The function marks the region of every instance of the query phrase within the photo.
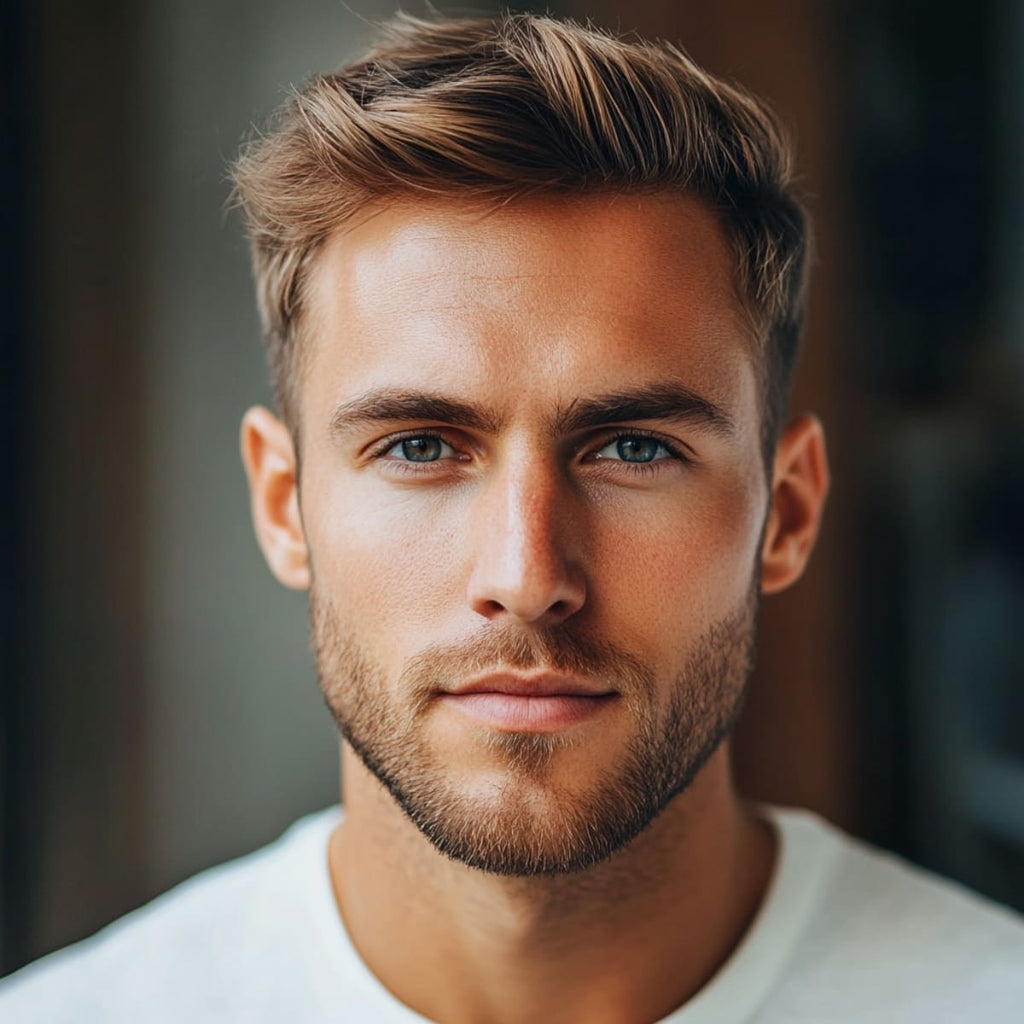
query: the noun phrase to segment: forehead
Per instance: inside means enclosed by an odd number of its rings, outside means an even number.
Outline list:
[[[489,211],[462,203],[406,203],[381,210],[330,238],[316,259],[306,291],[306,368],[302,406],[345,397],[375,387],[428,389],[496,403],[514,396],[565,403],[588,389],[603,390],[672,377],[703,389],[712,401],[756,405],[750,329],[734,286],[734,261],[715,215],[701,202],[681,196],[637,196],[525,199]]]

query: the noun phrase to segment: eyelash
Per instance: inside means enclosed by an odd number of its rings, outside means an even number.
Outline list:
[[[415,462],[399,459],[387,460],[387,453],[403,441],[415,439],[435,439],[455,449],[456,445],[438,430],[415,430],[392,435],[384,439],[369,452],[374,460],[389,462],[391,470],[410,475],[417,475],[432,472],[438,461]],[[687,465],[692,461],[680,448],[678,444],[655,432],[632,430],[622,430],[605,437],[589,451],[591,455],[621,440],[653,440],[666,450],[674,461]],[[662,463],[669,461],[663,458],[645,462],[632,462],[610,459],[592,460],[607,463],[618,463],[632,473],[638,475],[648,475],[658,472]],[[457,461],[466,461],[460,457]]]
[[[370,457],[377,461],[387,461],[391,471],[412,475],[417,475],[434,471],[438,461],[448,461],[444,460],[429,461],[420,463],[399,459],[387,459],[388,452],[401,442],[416,439],[435,439],[444,443],[455,449],[456,445],[439,431],[423,430],[414,430],[392,435],[384,439],[370,450]],[[464,461],[461,457],[458,461]]]
[[[622,440],[637,440],[641,441],[652,440],[665,449],[674,461],[687,465],[691,460],[683,453],[678,444],[655,432],[631,430],[622,430],[605,438],[595,451],[605,448]],[[605,459],[601,462],[618,462],[623,466],[628,467],[628,471],[640,475],[657,473],[666,459],[655,459],[649,462],[628,462],[624,460]]]

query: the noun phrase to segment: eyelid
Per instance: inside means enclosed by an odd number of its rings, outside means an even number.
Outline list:
[[[592,440],[580,445],[578,450],[585,450],[584,455],[593,455],[601,449],[621,439],[630,439],[653,440],[664,447],[672,456],[682,462],[687,463],[693,461],[693,453],[684,443],[675,438],[664,435],[654,430],[639,428],[611,428],[607,432],[603,432],[596,441]]]
[[[632,438],[656,440],[675,458],[684,463],[694,461],[693,451],[683,442],[676,438],[665,435],[655,430],[635,427],[610,427],[595,433],[573,446],[577,454],[586,458],[594,455],[599,450],[618,440]],[[465,454],[459,449],[474,448],[473,444],[459,431],[444,427],[432,426],[399,430],[375,441],[364,449],[364,454],[373,459],[382,458],[393,447],[403,441],[415,438],[435,438],[448,445],[459,455]]]
[[[383,458],[390,450],[403,441],[419,438],[434,438],[449,446],[459,455],[459,443],[451,437],[451,432],[444,428],[432,427],[425,427],[402,430],[388,435],[374,442],[365,449],[365,454],[372,458]]]

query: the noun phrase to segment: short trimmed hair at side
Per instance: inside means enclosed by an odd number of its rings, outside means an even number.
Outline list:
[[[717,213],[735,259],[737,297],[750,319],[755,337],[762,398],[762,448],[768,470],[786,407],[804,317],[809,225],[795,182],[791,148],[775,116],[760,100],[706,72],[670,43],[625,39],[568,21],[525,14],[510,14],[494,18],[426,21],[402,15],[383,25],[381,39],[365,56],[330,74],[318,75],[288,100],[266,133],[249,142],[234,166],[235,193],[247,219],[258,299],[278,410],[294,433],[299,427],[297,393],[303,370],[302,324],[305,278],[326,236],[370,206],[391,200],[447,199],[500,204],[531,196],[605,192],[680,193],[703,200]]]

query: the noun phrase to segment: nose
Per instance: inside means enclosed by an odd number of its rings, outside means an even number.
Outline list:
[[[523,623],[551,626],[563,621],[582,609],[587,594],[581,561],[573,552],[578,550],[578,524],[573,522],[574,497],[569,484],[554,467],[539,467],[533,459],[526,465],[511,465],[483,485],[473,519],[474,562],[468,588],[468,601],[475,612],[491,620],[510,619]]]

